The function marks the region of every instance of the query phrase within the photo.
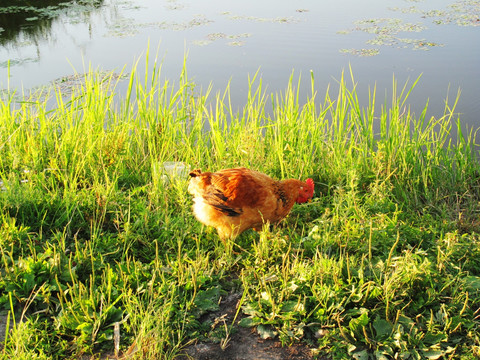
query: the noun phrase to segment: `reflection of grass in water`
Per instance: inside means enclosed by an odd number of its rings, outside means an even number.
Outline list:
[[[103,0],[89,0],[87,1],[56,1],[35,1],[31,2],[21,1],[17,1],[14,6],[5,6],[5,0],[0,8],[0,14],[2,26],[0,29],[0,45],[9,47],[16,50],[40,43],[45,39],[49,38],[52,31],[52,24],[55,19],[62,16],[63,22],[75,23],[76,22],[85,21],[85,16],[102,5]],[[10,65],[21,65],[39,61],[39,54],[28,51],[29,55],[16,58],[9,59],[0,63],[0,68],[4,68]]]
[[[57,4],[47,4],[37,1],[23,5],[19,1],[19,5],[9,6],[2,6],[0,9],[1,14],[9,15],[11,21],[15,23],[13,25],[21,26],[24,21],[35,23],[35,22],[47,19],[53,19],[61,15],[66,14],[72,19],[77,18],[80,13],[84,13],[95,9],[101,6],[104,0],[93,0],[89,1],[70,1],[60,2]]]

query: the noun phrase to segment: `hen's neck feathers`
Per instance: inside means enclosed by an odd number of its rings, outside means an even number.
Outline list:
[[[294,201],[295,202],[299,195],[300,187],[305,186],[305,185],[302,181],[294,179],[288,179],[284,180],[278,181],[279,184],[288,199],[288,204],[293,206]]]

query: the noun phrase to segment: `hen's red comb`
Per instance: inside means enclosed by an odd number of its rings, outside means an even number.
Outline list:
[[[309,188],[311,191],[312,196],[313,196],[314,190],[314,183],[312,179],[311,178],[307,178],[309,179],[306,179],[306,183]]]

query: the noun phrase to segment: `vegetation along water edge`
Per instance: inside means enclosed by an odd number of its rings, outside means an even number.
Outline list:
[[[412,114],[407,103],[416,82],[400,86],[393,80],[390,101],[378,105],[374,88],[366,105],[360,103],[353,76],[348,72],[319,100],[312,74],[310,98],[300,100],[298,83],[292,77],[283,93],[267,95],[258,76],[251,79],[245,106],[237,111],[231,105],[229,87],[219,94],[194,86],[184,69],[177,83],[161,79],[161,66],[156,64],[143,74],[133,68],[127,78],[91,71],[64,97],[60,88],[44,89],[50,96],[7,94],[0,100],[0,310],[6,326],[0,356],[6,359],[54,359],[115,356],[134,359],[175,359],[191,341],[216,342],[227,349],[232,335],[242,327],[254,329],[261,337],[278,339],[284,347],[300,343],[307,344],[315,358],[330,359],[473,359],[480,356],[480,177],[473,132],[465,133],[455,113],[455,99],[440,116],[427,117],[427,105],[422,113]],[[188,168],[214,171],[244,165],[277,178],[313,178],[316,192],[311,202],[295,205],[287,218],[277,227],[266,227],[258,233],[248,230],[233,241],[221,242],[215,230],[196,221],[191,210],[192,200],[187,191],[187,171],[177,176],[164,172],[165,162],[177,162]],[[233,321],[225,322],[205,315],[217,312],[223,300],[236,293]],[[121,96],[116,90],[117,81],[128,82],[127,91]],[[459,135],[452,140],[452,129]]]

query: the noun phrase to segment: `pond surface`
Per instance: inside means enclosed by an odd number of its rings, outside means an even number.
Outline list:
[[[393,76],[401,87],[408,79],[411,83],[421,74],[421,78],[408,102],[418,114],[429,100],[429,115],[442,116],[446,97],[452,104],[460,88],[461,95],[457,110],[464,125],[477,128],[480,124],[480,0],[369,0],[305,0],[293,1],[271,0],[201,0],[86,0],[67,4],[52,0],[45,2],[46,7],[34,11],[30,8],[12,15],[11,4],[18,4],[22,1],[0,0],[0,88],[35,88],[77,72],[82,74],[89,68],[118,71],[125,67],[127,72],[138,58],[141,71],[148,46],[152,58],[156,52],[163,62],[162,75],[177,82],[187,53],[187,75],[203,88],[212,83],[214,92],[223,90],[230,81],[234,105],[243,106],[248,88],[248,77],[258,72],[268,92],[283,92],[293,71],[295,80],[302,75],[301,95],[307,97],[310,89],[310,71],[315,77],[315,83],[320,96],[330,83],[333,87],[343,72],[352,68],[360,96],[368,100],[368,89],[376,85],[379,104],[391,97]]]

